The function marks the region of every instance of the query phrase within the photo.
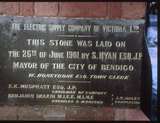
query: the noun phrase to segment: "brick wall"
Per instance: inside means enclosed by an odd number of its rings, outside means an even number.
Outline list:
[[[144,17],[145,15],[145,3],[129,2],[84,2],[86,3],[78,2],[42,2],[44,3],[38,2],[0,2],[0,15],[9,15],[16,16],[14,15],[23,16],[32,16],[61,17],[85,17],[113,19],[139,19]],[[57,113],[61,114],[61,118],[60,116],[59,119],[64,120],[119,120],[148,120],[148,118],[140,111],[136,109],[118,109],[109,107],[95,108],[88,107],[74,108],[70,106],[66,107],[67,106],[8,106],[4,105],[6,106],[0,106],[0,120],[54,120],[58,119],[53,117],[53,114]]]
[[[128,19],[134,19],[143,18],[145,14],[145,3],[143,2],[0,2],[0,14],[5,15],[11,15],[30,16],[46,16],[53,17],[57,16],[62,17],[94,17],[98,18],[99,17],[104,18],[115,19],[119,18]]]

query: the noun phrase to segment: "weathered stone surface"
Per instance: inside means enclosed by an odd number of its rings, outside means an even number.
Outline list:
[[[18,107],[14,106],[9,106],[5,105],[7,106],[0,106],[0,120],[16,120],[18,118],[17,111]]]
[[[43,117],[43,113],[42,112],[43,108],[38,107],[40,106],[35,107],[37,106],[22,106],[18,107],[18,120],[44,120]]]
[[[120,108],[122,109],[118,108],[115,108],[114,111],[115,115],[114,116],[114,120],[117,120],[115,121],[120,120],[135,121],[149,121],[149,120],[140,109],[134,109]]]
[[[114,119],[114,111],[112,107],[104,107],[100,108],[101,107],[95,109],[96,112],[95,115],[95,120],[104,120],[109,121]]]
[[[141,110],[137,109],[130,109],[106,107],[102,108],[100,107],[94,108],[96,107],[83,107],[63,106],[17,106],[1,106],[0,109],[0,120],[103,120],[108,121],[113,120],[120,121],[118,120],[129,121],[149,121],[149,120],[144,114]]]
[[[39,105],[35,106],[22,106],[18,108],[18,120],[65,120],[65,111],[64,106],[54,106],[54,105],[52,106],[48,105],[48,106],[43,105],[39,106],[41,105],[37,106]]]
[[[53,105],[51,106],[45,106],[45,108],[43,110],[43,118],[46,120],[65,120],[66,114],[65,110],[65,106],[58,106],[54,105],[56,106]]]
[[[95,108],[87,107],[67,107],[66,112],[66,120],[95,120],[95,112],[96,114]]]

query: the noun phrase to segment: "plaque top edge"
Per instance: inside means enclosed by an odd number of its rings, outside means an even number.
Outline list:
[[[14,16],[4,15],[0,15],[0,22],[4,22],[6,20],[11,19],[13,21],[19,20],[20,21],[27,20],[48,22],[54,22],[55,20],[58,21],[56,20],[63,21],[76,21],[81,20],[85,21],[100,22],[100,23],[103,22],[102,24],[104,23],[105,25],[105,22],[109,23],[124,24],[128,25],[133,24],[144,24],[145,22],[145,20],[143,19],[125,19],[119,18],[121,19],[116,19],[100,18],[94,18],[78,17],[80,18],[76,17],[69,18],[67,17],[53,17],[37,16]]]

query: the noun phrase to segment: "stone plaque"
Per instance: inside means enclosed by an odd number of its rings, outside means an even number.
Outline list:
[[[141,78],[141,69],[143,54],[143,34],[144,20],[117,20],[95,19],[78,19],[56,18],[32,17],[24,17],[2,16],[0,18],[0,103],[20,105],[28,104],[29,105],[62,105],[85,106],[102,106],[125,107],[140,107],[140,90],[142,81]]]

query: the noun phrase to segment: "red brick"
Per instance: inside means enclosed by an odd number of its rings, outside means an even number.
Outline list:
[[[32,2],[20,2],[20,15],[25,16],[33,16],[34,14],[34,3]]]
[[[106,2],[75,2],[63,3],[64,2],[60,3],[60,11],[59,16],[68,17],[106,17],[107,6]]]
[[[58,14],[58,3],[56,2],[35,2],[34,13],[35,11],[35,16],[57,16]]]
[[[1,2],[0,5],[0,12],[1,14],[10,15],[18,15],[19,13],[19,2]]]
[[[110,12],[108,14],[110,19],[120,19],[121,17],[122,12],[121,7],[122,2],[109,2],[109,8],[108,12]]]
[[[144,17],[145,15],[145,9],[146,7],[145,2],[126,2],[122,3],[122,18],[129,19],[139,19]]]
[[[4,14],[3,13],[3,8],[2,10],[3,6],[3,2],[0,2],[0,15]]]

